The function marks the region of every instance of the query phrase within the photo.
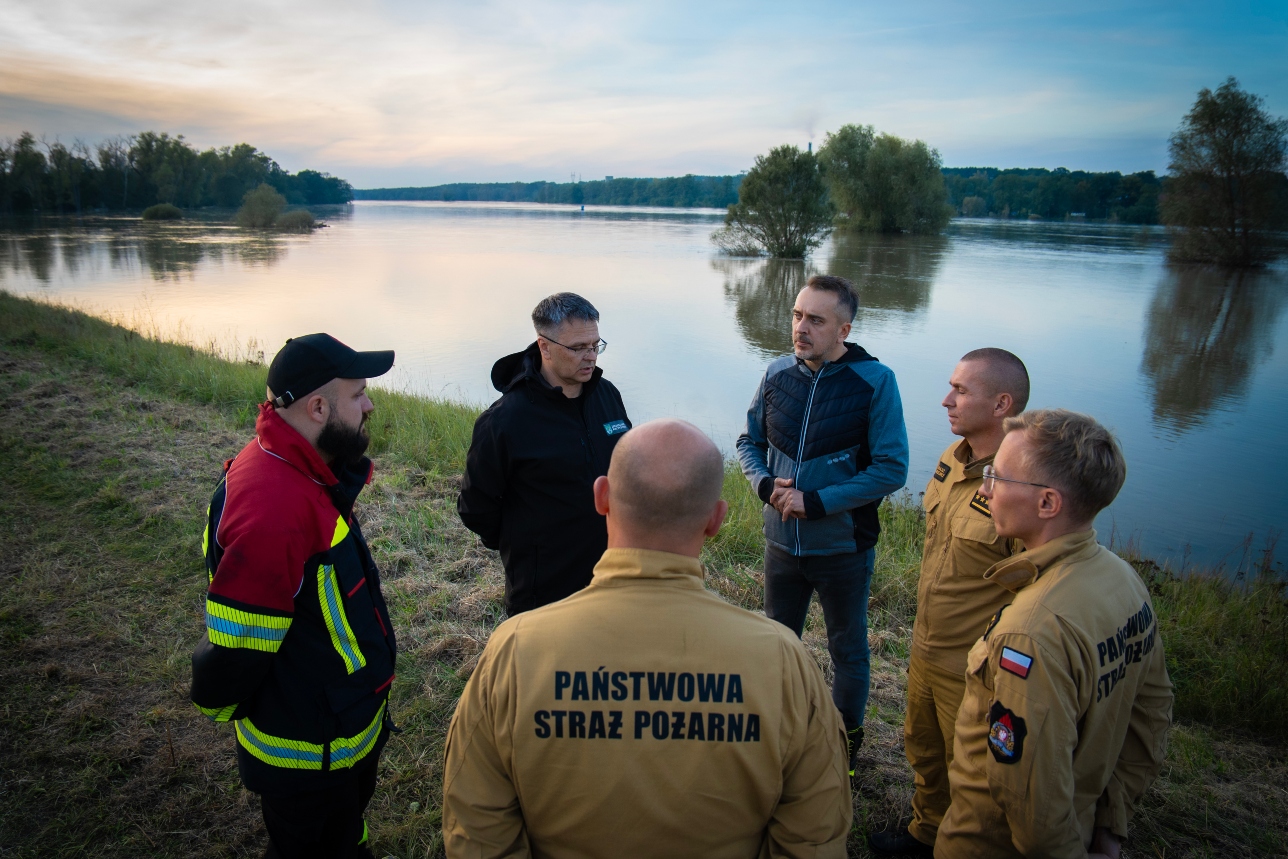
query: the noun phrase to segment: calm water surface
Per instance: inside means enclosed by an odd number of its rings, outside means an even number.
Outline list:
[[[157,226],[113,218],[0,231],[0,287],[16,294],[52,298],[187,339],[274,351],[289,336],[325,329],[357,348],[397,349],[397,367],[381,384],[484,404],[496,398],[487,376],[494,359],[531,343],[530,310],[541,297],[561,289],[582,293],[602,311],[601,335],[611,344],[600,363],[621,390],[634,421],[671,415],[693,420],[730,452],[765,362],[790,350],[790,310],[796,293],[809,273],[838,273],[855,281],[863,303],[852,337],[896,371],[912,444],[911,492],[922,491],[951,436],[940,403],[957,357],[979,346],[1002,346],[1022,356],[1033,375],[1032,407],[1067,407],[1092,414],[1119,433],[1129,462],[1128,484],[1096,526],[1159,557],[1245,568],[1288,520],[1288,268],[1238,274],[1166,266],[1161,232],[1127,227],[958,221],[941,238],[837,237],[805,263],[719,258],[707,240],[722,213],[703,210],[576,209],[550,206],[367,202],[327,219],[331,226],[310,236],[264,239],[202,224]]]

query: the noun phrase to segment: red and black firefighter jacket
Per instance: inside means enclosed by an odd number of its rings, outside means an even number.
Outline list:
[[[372,474],[371,460],[333,471],[307,441],[266,404],[261,405],[254,438],[228,465],[211,502],[203,544],[209,580],[206,602],[206,637],[193,654],[192,701],[212,720],[235,722],[240,776],[248,789],[262,794],[323,788],[359,762],[379,753],[392,725],[387,701],[394,674],[396,643],[376,568],[352,510],[356,498]]]

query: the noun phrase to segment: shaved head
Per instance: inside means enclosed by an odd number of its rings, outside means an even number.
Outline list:
[[[1003,393],[1010,394],[1013,402],[1009,415],[1017,415],[1025,410],[1030,394],[1030,381],[1026,367],[1020,358],[1007,350],[989,347],[973,350],[962,357],[961,362],[977,363],[982,371],[979,375],[979,380],[987,389],[987,395],[994,396]]]
[[[661,419],[632,428],[614,448],[608,473],[609,497],[613,514],[632,530],[639,533],[686,535],[701,532],[720,499],[724,472],[723,457],[712,441],[695,426],[681,420]]]

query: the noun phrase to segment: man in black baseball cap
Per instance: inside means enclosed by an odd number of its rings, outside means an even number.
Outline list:
[[[211,720],[235,724],[239,772],[247,789],[259,794],[269,841],[266,857],[371,857],[364,812],[375,790],[378,760],[392,725],[387,703],[394,674],[396,643],[379,576],[354,512],[355,501],[372,474],[365,420],[374,407],[366,392],[366,379],[386,373],[393,365],[394,352],[357,352],[325,333],[289,339],[269,367],[267,401],[261,404],[255,437],[227,467],[210,505],[204,546],[209,582],[206,604],[206,634],[193,655],[192,701]]]

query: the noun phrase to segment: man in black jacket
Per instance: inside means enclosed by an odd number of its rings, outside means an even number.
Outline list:
[[[572,293],[558,293],[542,300],[531,314],[538,339],[523,351],[497,360],[490,379],[502,396],[476,420],[457,509],[463,522],[488,548],[499,549],[506,574],[505,607],[509,616],[563,599],[589,584],[594,567],[607,547],[606,523],[594,506],[593,483],[607,472],[613,448],[631,425],[618,390],[602,374],[595,361],[607,345],[598,335],[599,312],[585,299]]]

